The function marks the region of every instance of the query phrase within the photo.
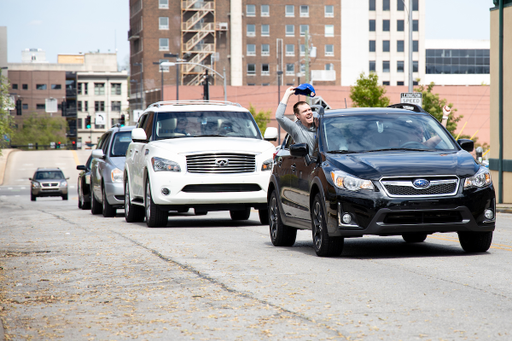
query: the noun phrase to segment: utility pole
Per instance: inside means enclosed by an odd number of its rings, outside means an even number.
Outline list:
[[[409,14],[408,12],[409,18],[409,52],[409,70],[408,77],[409,75],[408,88],[408,92],[411,93],[413,92],[413,6],[413,0],[409,0]]]

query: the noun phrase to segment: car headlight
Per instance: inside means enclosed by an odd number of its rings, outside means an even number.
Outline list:
[[[269,159],[263,162],[261,170],[264,171],[271,171],[273,167],[273,159]]]
[[[61,187],[67,187],[68,185],[67,181],[62,181],[61,183]]]
[[[152,157],[151,160],[152,165],[155,172],[162,171],[181,172],[181,169],[178,163],[173,161],[157,157]]]
[[[489,171],[486,167],[481,167],[477,173],[474,176],[466,178],[464,182],[464,189],[466,189],[474,187],[480,188],[491,185],[492,183],[491,175]]]
[[[116,168],[115,169],[111,171],[111,176],[112,182],[123,182],[123,173],[120,169]]]
[[[35,188],[39,188],[40,186],[41,185],[37,182],[32,182],[32,187]]]
[[[335,186],[341,189],[344,189],[352,191],[365,190],[374,190],[374,184],[369,180],[365,180],[349,175],[348,174],[338,170],[334,171],[331,171],[331,177]]]

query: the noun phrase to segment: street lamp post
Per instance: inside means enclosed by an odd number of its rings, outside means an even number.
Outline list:
[[[283,71],[282,70],[278,70],[277,73],[278,91],[278,106],[280,103],[280,98],[281,100],[280,93],[281,76],[283,73]],[[278,122],[278,143],[280,146],[281,142],[281,128]]]
[[[404,5],[405,9],[408,10],[408,15],[409,39],[408,43],[409,47],[409,51],[408,60],[409,65],[408,72],[408,92],[411,93],[413,92],[413,0],[409,0],[408,7],[406,4],[406,0],[401,0]]]

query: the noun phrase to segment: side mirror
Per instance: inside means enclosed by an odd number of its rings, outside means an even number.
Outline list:
[[[69,177],[64,178],[67,180],[68,180],[71,178]]]
[[[78,170],[86,171],[87,169],[85,165],[77,165],[76,168]]]
[[[27,178],[32,181],[34,179],[32,178]]]
[[[278,132],[277,128],[273,127],[267,127],[265,131],[264,138],[264,140],[271,141],[276,141],[278,136]]]
[[[147,142],[147,136],[143,128],[136,128],[134,129],[133,129],[131,134],[132,140],[132,141],[137,142]]]
[[[92,157],[95,158],[103,159],[105,155],[104,154],[102,149],[94,149],[92,153]]]
[[[290,146],[290,155],[297,157],[304,157],[309,154],[309,148],[307,144],[305,143],[298,143],[300,144],[295,144]]]
[[[467,139],[459,139],[457,141],[461,148],[466,151],[471,152],[474,150],[474,141]]]

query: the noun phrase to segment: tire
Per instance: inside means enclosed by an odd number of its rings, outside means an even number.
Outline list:
[[[102,191],[102,212],[104,217],[113,217],[116,215],[116,211],[118,210],[108,203],[106,194],[105,189],[103,186]]]
[[[146,223],[148,227],[163,227],[167,226],[168,220],[168,212],[160,210],[157,205],[153,202],[151,193],[150,182],[148,178],[146,181],[145,202]]]
[[[96,199],[92,190],[92,187],[91,190],[91,213],[94,215],[102,213],[102,204],[97,200]]]
[[[281,216],[278,203],[278,199],[275,190],[274,190],[271,195],[268,207],[268,211],[269,221],[268,219],[270,236],[273,246],[293,246],[295,242],[297,233],[297,229],[287,226],[282,223]]]
[[[268,208],[266,209],[262,209],[258,210],[259,219],[261,224],[264,225],[269,225],[269,213]]]
[[[196,216],[200,216],[205,215],[209,212],[207,211],[202,210],[194,209],[194,213]]]
[[[427,237],[427,234],[421,233],[409,233],[402,235],[402,236],[405,242],[410,243],[417,243],[425,241]]]
[[[490,247],[492,242],[493,232],[458,232],[459,241],[464,251],[469,252],[486,252]]]
[[[62,199],[64,200],[68,200],[68,194],[64,194],[66,195],[62,195]]]
[[[128,182],[125,182],[124,189],[124,210],[125,220],[128,222],[140,222],[144,221],[144,208],[140,206],[131,204],[129,187]]]
[[[249,207],[245,208],[247,209],[242,210],[230,211],[230,215],[232,220],[239,221],[243,221],[248,220],[249,216],[250,216],[251,208]]]
[[[81,209],[82,209],[83,205],[83,203],[81,199],[80,190],[78,193],[78,208]]]
[[[83,209],[81,210],[86,210],[90,209],[91,202],[85,200],[85,196],[83,193],[83,188],[82,186],[82,191],[80,191],[78,200],[79,202],[79,208]]]
[[[36,201],[36,199],[37,197],[31,193],[31,201]]]
[[[313,244],[316,254],[321,257],[327,257],[338,256],[342,253],[344,244],[344,238],[340,237],[330,237],[328,234],[322,202],[321,194],[316,194],[311,212],[312,216],[312,230]]]

